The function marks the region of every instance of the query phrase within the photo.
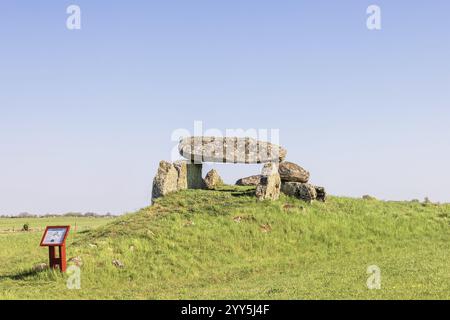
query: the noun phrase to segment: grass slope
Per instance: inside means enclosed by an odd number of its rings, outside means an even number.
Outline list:
[[[6,250],[8,257],[4,256],[3,247],[15,239],[1,235],[0,298],[66,298],[161,299],[172,298],[275,299],[385,299],[450,298],[450,206],[407,202],[392,202],[332,197],[325,203],[315,202],[310,204],[285,196],[274,202],[257,202],[249,188],[227,187],[217,191],[187,190],[159,199],[154,206],[127,215],[99,228],[79,234],[69,248],[68,256],[80,256],[84,263],[81,272],[81,290],[66,289],[67,276],[50,271],[36,273],[28,272],[23,261],[12,252]],[[365,284],[369,276],[366,272],[368,265],[377,265],[381,270],[381,290],[369,290]],[[46,251],[41,249],[35,259],[27,263],[46,261]],[[114,258],[123,262],[125,268],[117,268],[111,263]],[[2,265],[12,257],[13,262]]]

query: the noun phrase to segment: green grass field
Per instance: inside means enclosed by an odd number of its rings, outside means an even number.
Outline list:
[[[69,235],[68,258],[78,256],[82,259],[80,290],[69,290],[66,285],[68,276],[53,271],[33,272],[32,266],[40,262],[47,262],[47,249],[38,247],[42,231],[10,232],[11,226],[20,229],[24,219],[0,219],[0,299],[261,299],[450,299],[450,205],[425,204],[414,202],[396,202],[330,197],[326,203],[316,202],[310,204],[284,196],[274,202],[257,202],[248,188],[226,187],[217,191],[187,190],[159,199],[154,206],[116,219],[97,219],[77,218],[78,232]],[[381,269],[381,289],[368,289],[366,282],[369,276],[367,269],[372,264]],[[28,221],[31,227],[41,228],[48,224],[74,224],[74,217]],[[112,264],[113,259],[121,261],[125,267],[119,268]]]

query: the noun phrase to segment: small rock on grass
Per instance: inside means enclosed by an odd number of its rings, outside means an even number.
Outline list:
[[[81,267],[83,264],[81,257],[77,256],[75,257],[73,257],[68,260],[69,263],[73,263],[75,265],[79,267]]]
[[[192,221],[190,220],[189,220],[186,222],[185,222],[184,226],[186,227],[191,226],[196,224]]]
[[[242,219],[242,217],[241,216],[237,216],[233,218],[233,221],[237,223],[240,223]]]
[[[233,221],[237,223],[238,223],[246,221],[248,222],[252,222],[256,221],[255,217],[251,215],[246,215],[240,216],[241,215],[233,217]]]
[[[291,204],[287,203],[283,205],[283,209],[287,211],[292,210],[290,209],[294,209],[297,207]]]
[[[32,270],[36,272],[40,272],[45,270],[48,269],[48,265],[45,263],[39,263],[33,266]]]
[[[272,226],[271,228],[270,224],[263,224],[261,225],[260,226],[260,230],[265,233],[270,232],[272,230]]]
[[[125,266],[120,260],[114,259],[113,261],[112,259],[112,263],[115,267],[120,268],[124,268]]]

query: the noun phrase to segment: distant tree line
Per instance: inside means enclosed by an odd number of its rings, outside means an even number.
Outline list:
[[[32,214],[27,212],[23,212],[16,215],[0,215],[0,218],[39,218],[60,217],[81,217],[102,218],[110,218],[115,216],[110,213],[102,214],[91,212],[82,213],[78,212],[70,212],[62,214],[46,214],[42,215]]]

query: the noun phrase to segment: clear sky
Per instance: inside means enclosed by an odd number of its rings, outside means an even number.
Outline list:
[[[429,197],[433,201],[450,202],[450,4],[449,0],[421,1],[374,1],[226,0],[102,1],[98,0],[48,1],[2,0],[0,4],[0,214],[87,211],[121,213],[147,206],[150,202],[152,180],[160,159],[170,160],[174,144],[170,136],[177,127],[193,130],[195,120],[203,121],[204,128],[280,129],[280,143],[288,149],[288,160],[298,163],[311,172],[311,183],[325,186],[334,195],[358,196],[369,194],[379,198],[397,200]],[[227,182],[258,172],[259,166],[215,165]],[[366,9],[372,3],[381,7],[382,30],[372,32],[366,28]],[[66,9],[71,3],[81,7],[81,30],[68,30]]]

